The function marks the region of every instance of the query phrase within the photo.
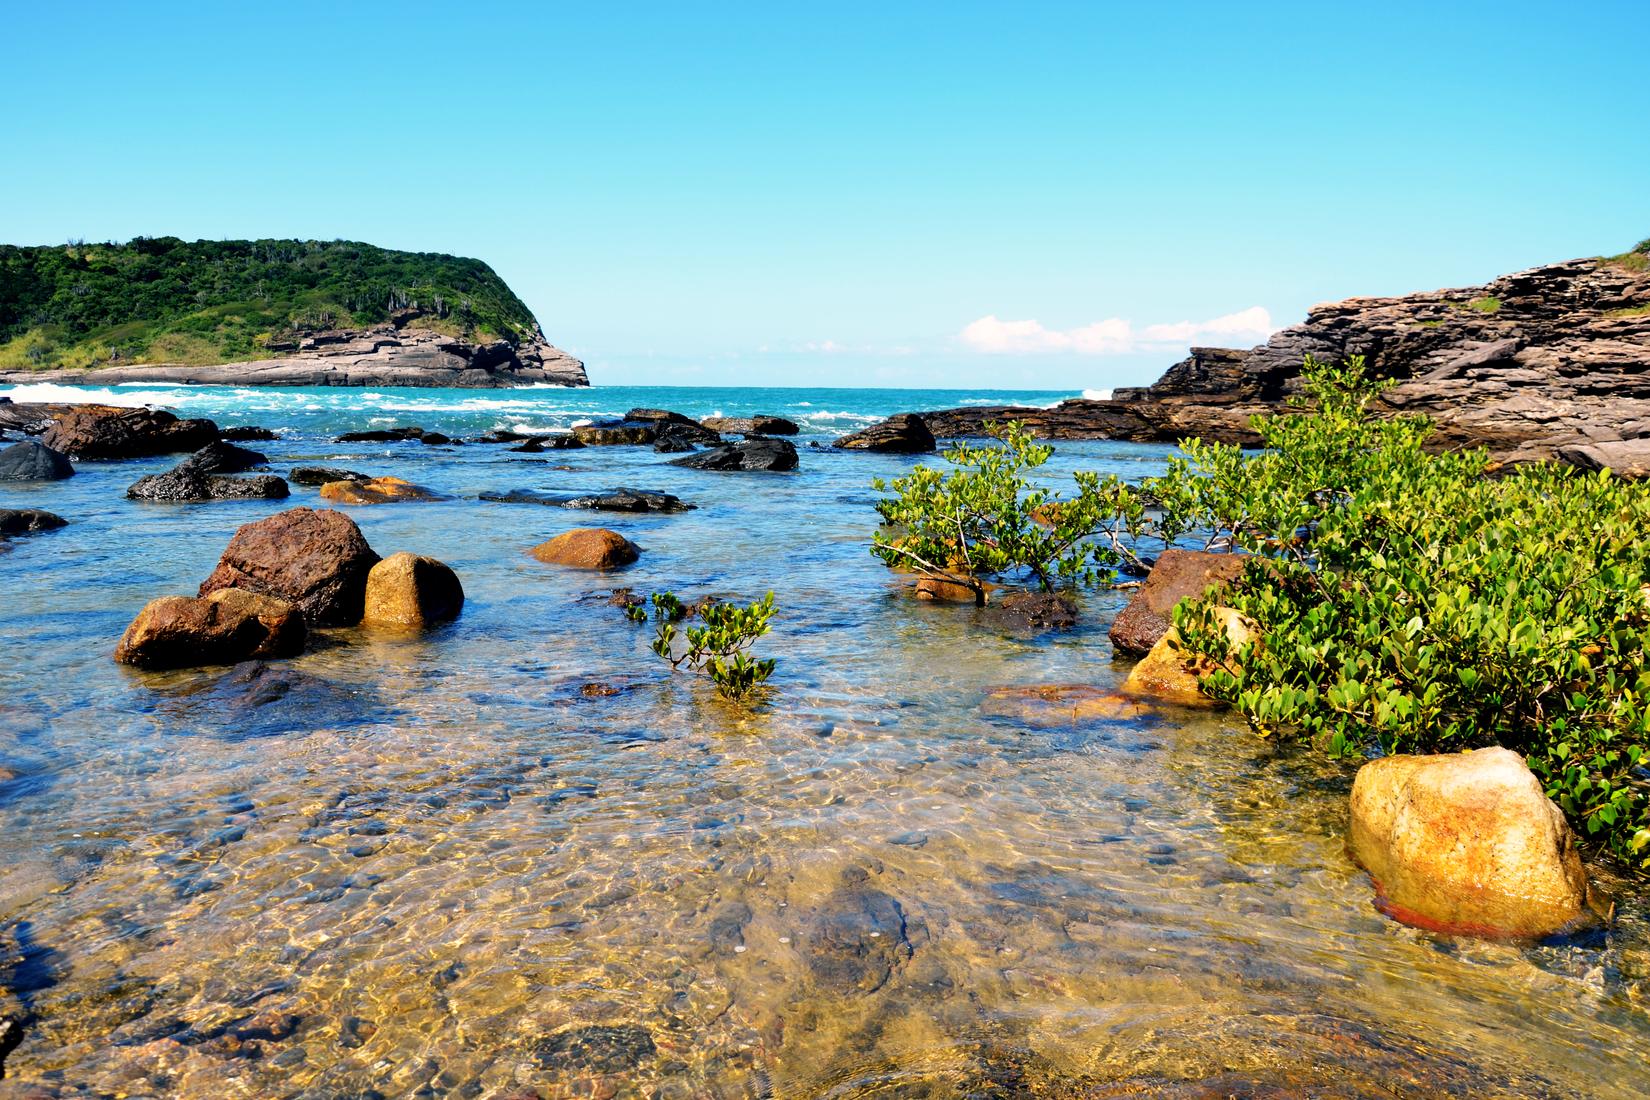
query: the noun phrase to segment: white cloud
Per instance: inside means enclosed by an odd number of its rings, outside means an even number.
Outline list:
[[[1027,354],[1062,352],[1085,355],[1113,355],[1213,342],[1260,342],[1276,331],[1266,308],[1255,306],[1241,311],[1200,322],[1187,321],[1149,325],[1137,332],[1127,319],[1112,318],[1071,329],[1052,329],[1035,320],[1004,321],[992,314],[968,324],[960,333],[964,345],[985,354]]]

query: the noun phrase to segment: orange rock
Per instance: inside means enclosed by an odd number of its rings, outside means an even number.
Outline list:
[[[386,476],[363,481],[341,481],[324,483],[319,490],[322,498],[339,503],[360,504],[431,501],[443,499],[440,495],[426,488],[393,476]]]
[[[237,663],[251,659],[295,656],[303,652],[307,631],[303,612],[286,601],[234,588],[221,588],[204,597],[167,596],[150,601],[127,628],[115,652],[115,660],[144,668],[161,669]]]
[[[424,628],[455,618],[464,603],[464,594],[456,572],[436,559],[400,552],[381,561],[368,573],[363,621],[366,625]]]
[[[640,551],[635,545],[616,532],[602,528],[584,528],[571,530],[533,548],[530,552],[537,560],[548,563],[588,569],[614,569],[633,563],[638,559]]]
[[[913,589],[917,599],[945,602],[979,603],[983,601],[965,579],[959,576],[925,576],[918,580]],[[980,580],[979,584],[986,599],[997,586]]]
[[[1382,908],[1398,920],[1439,931],[1512,937],[1542,937],[1590,920],[1586,876],[1566,819],[1518,754],[1502,748],[1486,748],[1467,753],[1423,756],[1400,755],[1371,761],[1358,771],[1351,797],[1349,852],[1375,879]]]
[[[989,691],[980,707],[981,714],[1007,718],[1038,728],[1063,727],[1098,721],[1135,721],[1152,717],[1158,713],[1155,707],[1140,698],[1120,692],[1081,684],[1000,687]]]
[[[1221,703],[1203,694],[1199,681],[1215,670],[1217,663],[1205,657],[1193,655],[1184,651],[1178,631],[1171,627],[1131,671],[1124,685],[1126,690],[1186,706],[1215,707]],[[1260,627],[1252,620],[1231,608],[1216,608],[1215,612],[1225,630],[1230,649],[1229,656],[1234,656],[1239,649],[1258,640]]]

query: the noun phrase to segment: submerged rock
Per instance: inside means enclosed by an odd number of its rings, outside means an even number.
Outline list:
[[[204,419],[181,420],[166,410],[87,405],[75,407],[59,415],[40,441],[57,451],[87,459],[122,459],[196,450],[219,438],[219,431],[212,421]]]
[[[270,429],[258,426],[234,426],[223,429],[221,439],[233,442],[264,441],[272,441],[278,438],[277,433]]]
[[[980,588],[979,592],[962,578],[954,576],[922,576],[913,587],[914,596],[921,600],[977,604],[988,601],[991,593],[998,587],[990,582],[978,581]]]
[[[303,613],[286,601],[234,588],[222,588],[202,598],[171,596],[155,599],[144,607],[126,630],[115,652],[115,660],[143,668],[161,669],[237,663],[254,658],[292,657],[302,652],[307,634]]]
[[[521,489],[504,492],[483,492],[479,498],[485,502],[522,503],[590,510],[628,512],[681,512],[697,507],[671,494],[622,487],[600,493],[590,494],[553,494]]]
[[[904,909],[895,898],[848,876],[841,887],[826,899],[813,921],[806,957],[809,971],[821,988],[834,994],[866,994],[883,987],[896,969],[915,954],[908,936]]]
[[[1467,753],[1426,756],[1399,755],[1372,761],[1359,769],[1351,795],[1350,854],[1374,878],[1384,910],[1401,921],[1443,931],[1511,937],[1540,937],[1568,930],[1590,919],[1586,876],[1566,819],[1518,754],[1502,748],[1486,748]]]
[[[674,460],[669,464],[693,469],[722,471],[787,471],[796,469],[799,461],[795,446],[787,440],[762,437],[725,444]]]
[[[16,443],[0,451],[0,481],[37,481],[60,480],[73,476],[76,471],[66,455],[33,439]]]
[[[639,1024],[577,1026],[543,1037],[532,1044],[531,1054],[541,1068],[566,1072],[617,1074],[634,1072],[657,1057],[657,1047],[651,1033]]]
[[[1145,655],[1171,628],[1174,609],[1184,599],[1201,597],[1210,586],[1223,586],[1241,576],[1247,559],[1241,555],[1172,549],[1167,549],[1160,555],[1143,584],[1113,623],[1109,635],[1115,650],[1132,655]]]
[[[1200,681],[1216,669],[1216,663],[1207,658],[1185,652],[1178,631],[1171,627],[1131,671],[1125,683],[1125,690],[1186,706],[1215,707],[1222,704],[1201,692]],[[1258,624],[1232,608],[1216,608],[1215,612],[1225,632],[1232,656],[1243,646],[1256,643],[1260,636]]]
[[[238,528],[214,571],[199,589],[202,597],[222,588],[234,587],[287,600],[303,611],[309,624],[321,626],[352,625],[361,619],[368,573],[380,559],[370,548],[355,522],[341,512],[298,507]]]
[[[368,575],[364,606],[363,622],[369,625],[424,628],[447,621],[457,616],[465,601],[462,586],[453,569],[436,559],[400,552],[382,560],[371,569]]]
[[[335,441],[340,443],[359,442],[405,442],[421,440],[426,434],[423,428],[415,426],[401,426],[393,428],[357,431],[344,433],[336,437]]]
[[[988,692],[980,707],[980,714],[1008,719],[1037,728],[1060,728],[1094,722],[1132,722],[1156,717],[1160,714],[1151,704],[1134,695],[1083,684],[1001,686]]]
[[[934,452],[937,444],[935,437],[921,417],[915,414],[905,413],[895,415],[875,425],[836,440],[833,446],[841,449],[888,453],[914,454]]]
[[[320,488],[321,498],[340,503],[366,505],[388,503],[437,501],[445,498],[431,490],[391,475],[359,481],[347,480],[325,483]]]
[[[67,525],[67,521],[53,513],[36,509],[0,509],[0,536],[26,534],[61,528]]]
[[[533,557],[542,562],[587,569],[615,569],[635,562],[639,556],[639,548],[616,532],[602,528],[572,529],[530,550]]]

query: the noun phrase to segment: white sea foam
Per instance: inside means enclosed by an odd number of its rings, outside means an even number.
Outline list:
[[[54,383],[32,383],[0,388],[0,396],[7,396],[17,403],[41,403],[102,404],[123,407],[138,407],[155,404],[178,404],[176,391],[149,388],[132,390],[119,389],[112,387],[86,387],[65,385]]]
[[[1111,400],[1113,396],[1113,390],[1108,388],[1106,389],[1086,389],[1082,391],[1082,398],[1092,400]]]

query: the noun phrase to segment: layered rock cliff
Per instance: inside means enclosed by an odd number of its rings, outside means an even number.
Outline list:
[[[1362,354],[1376,375],[1402,380],[1385,398],[1391,410],[1427,414],[1437,422],[1440,446],[1485,445],[1510,462],[1552,458],[1634,472],[1650,471],[1650,244],[1613,259],[1578,259],[1503,276],[1486,284],[1385,298],[1356,298],[1312,308],[1305,323],[1280,331],[1263,345],[1249,350],[1197,348],[1149,387],[1118,390],[1110,401],[1072,400],[1051,409],[1002,407],[958,409],[922,414],[931,431],[940,437],[982,434],[984,421],[1023,420],[1045,438],[1104,438],[1172,442],[1190,435],[1242,444],[1256,441],[1248,419],[1275,409],[1299,392],[1301,363],[1308,354],[1328,362]]]

